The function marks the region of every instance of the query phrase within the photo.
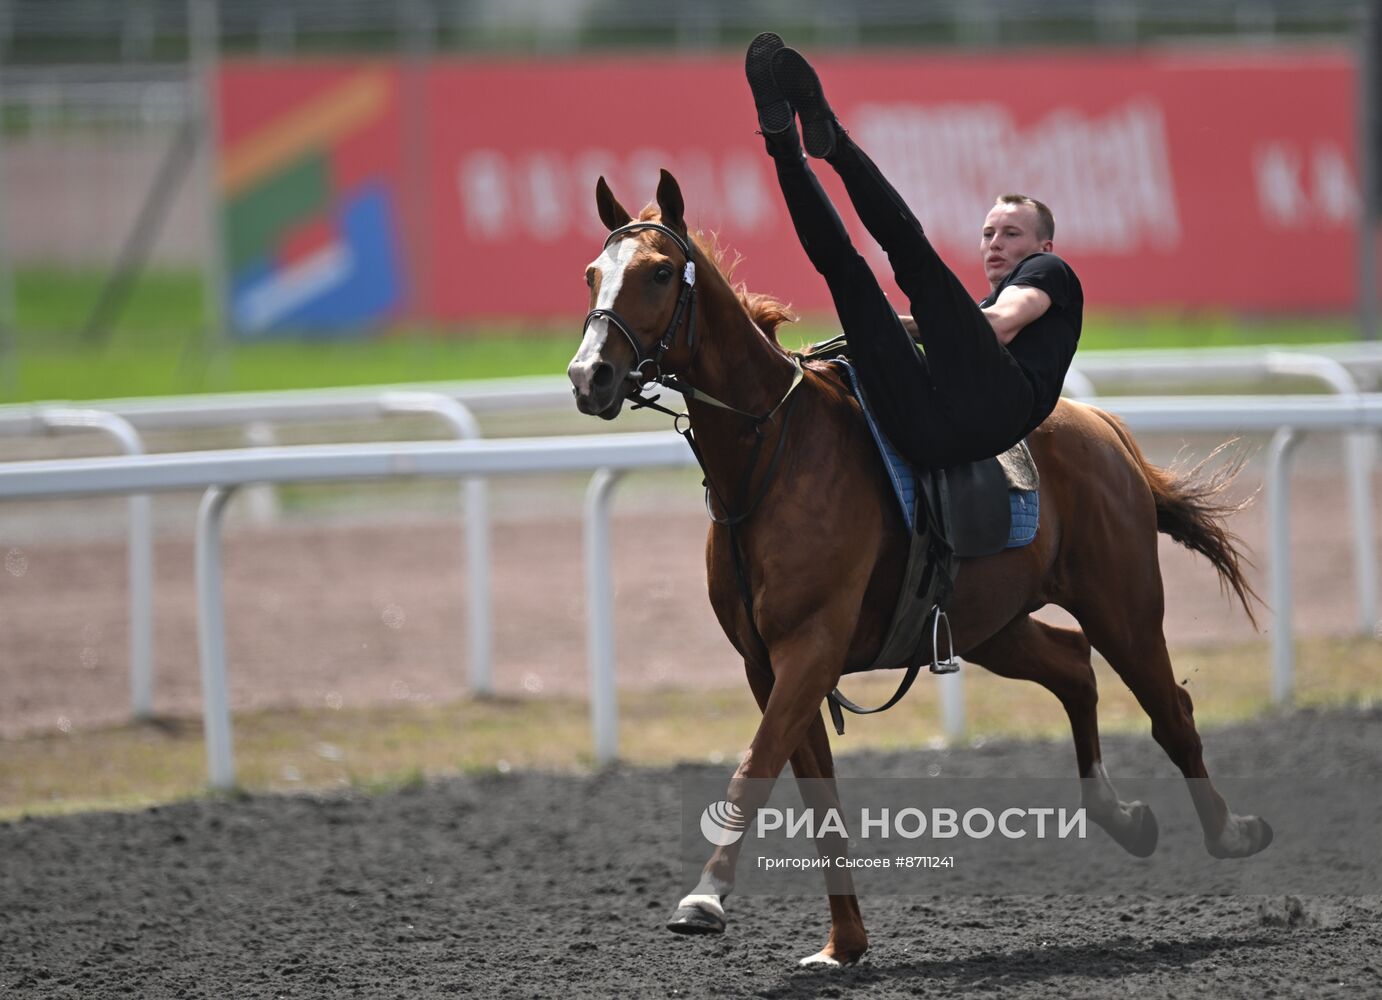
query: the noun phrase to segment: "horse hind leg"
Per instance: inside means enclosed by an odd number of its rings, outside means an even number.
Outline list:
[[[1271,843],[1274,831],[1261,817],[1234,814],[1213,784],[1203,761],[1202,744],[1193,719],[1193,702],[1188,692],[1176,682],[1161,626],[1165,598],[1154,552],[1141,574],[1127,571],[1137,560],[1129,560],[1122,569],[1100,582],[1097,599],[1071,610],[1094,645],[1123,680],[1151,720],[1153,737],[1184,775],[1202,827],[1207,851],[1216,858],[1241,858],[1258,853]]]
[[[1082,804],[1088,817],[1105,830],[1121,846],[1134,856],[1147,857],[1155,851],[1160,831],[1154,813],[1144,802],[1121,802],[1102,764],[1097,717],[1097,688],[1090,658],[1091,645],[1081,631],[1053,626],[1023,615],[979,646],[967,652],[964,658],[1004,677],[1036,682],[1057,696],[1070,720],[1082,790]]]

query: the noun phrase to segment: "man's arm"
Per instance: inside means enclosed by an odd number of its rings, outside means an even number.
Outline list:
[[[1006,346],[1026,326],[1044,314],[1051,307],[1051,299],[1048,293],[1036,287],[1011,285],[1005,288],[993,305],[981,310],[989,321],[1000,343]]]
[[[988,319],[1000,342],[1006,346],[1024,327],[1042,315],[1049,309],[1051,302],[1049,295],[1040,289],[1028,286],[1008,286],[993,306],[981,310]],[[914,318],[907,314],[900,314],[899,318],[904,328],[914,341],[919,341],[919,330]]]

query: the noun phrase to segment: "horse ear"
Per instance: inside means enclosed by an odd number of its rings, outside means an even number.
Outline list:
[[[656,198],[664,224],[674,228],[685,230],[683,196],[678,183],[671,173],[662,168]]]
[[[632,216],[618,201],[613,194],[604,177],[600,176],[597,182],[596,191],[597,208],[600,219],[608,229],[612,231],[632,221]]]

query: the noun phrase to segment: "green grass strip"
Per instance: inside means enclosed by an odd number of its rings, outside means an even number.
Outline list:
[[[17,274],[16,294],[18,330],[0,382],[0,402],[14,402],[302,388],[563,373],[578,344],[580,315],[573,313],[567,324],[457,329],[416,325],[375,337],[212,343],[207,340],[202,286],[194,272],[154,272],[141,277],[115,327],[93,345],[78,336],[101,292],[102,274],[30,268]],[[1341,318],[1286,319],[1250,321],[1214,314],[1185,315],[1166,313],[1131,317],[1094,314],[1087,318],[1081,349],[1184,348],[1262,344],[1322,344],[1354,339],[1352,322]],[[838,328],[818,320],[784,328],[782,341],[791,348],[835,334]]]

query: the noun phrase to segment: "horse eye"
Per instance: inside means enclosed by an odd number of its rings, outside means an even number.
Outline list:
[[[673,275],[672,269],[665,265],[661,265],[656,270],[654,274],[655,280],[659,283],[665,283],[669,281]]]
[[[594,280],[594,274],[593,270],[588,270],[585,274],[585,282],[587,286],[593,288]]]

